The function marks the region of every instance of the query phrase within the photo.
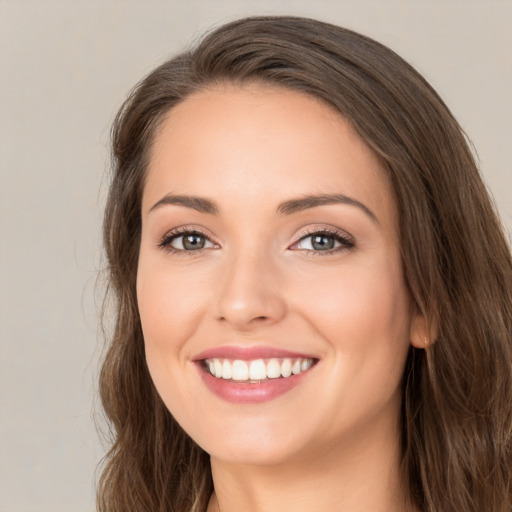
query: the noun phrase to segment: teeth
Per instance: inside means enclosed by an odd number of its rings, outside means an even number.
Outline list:
[[[214,377],[221,379],[240,381],[261,381],[266,379],[287,378],[293,375],[296,375],[309,369],[313,365],[314,360],[310,358],[273,358],[266,361],[262,359],[249,361],[222,359],[214,358],[205,360],[205,366]]]
[[[281,369],[279,361],[276,359],[271,359],[267,364],[267,377],[272,379],[281,377]]]
[[[266,377],[266,367],[265,362],[261,359],[257,360],[251,361],[249,368],[249,376],[250,380],[264,380]]]
[[[311,359],[305,359],[301,361],[301,371],[305,371],[309,369],[312,365],[313,364],[313,360]]]
[[[249,376],[249,370],[248,366],[246,362],[241,360],[235,360],[232,365],[232,379],[238,381],[243,381],[248,380]]]
[[[214,371],[213,376],[214,374],[217,378],[221,378],[222,376],[222,364],[219,359],[215,359],[213,360],[214,364]]]
[[[224,379],[231,379],[232,377],[232,367],[229,361],[225,360],[222,364],[222,373],[221,377]]]
[[[282,377],[289,377],[292,373],[292,363],[290,359],[286,359],[282,362],[281,367],[281,373]]]

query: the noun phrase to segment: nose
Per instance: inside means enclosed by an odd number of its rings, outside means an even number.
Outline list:
[[[249,257],[240,255],[235,261],[231,261],[227,265],[218,290],[219,294],[216,299],[217,305],[217,319],[229,325],[239,331],[249,331],[260,325],[270,325],[280,321],[286,314],[286,302],[279,286],[278,269],[262,256],[253,255]]]

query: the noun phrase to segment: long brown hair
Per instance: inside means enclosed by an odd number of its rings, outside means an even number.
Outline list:
[[[104,241],[109,267],[109,291],[116,301],[115,327],[100,377],[101,400],[113,431],[113,446],[107,455],[97,495],[100,512],[204,512],[213,488],[208,456],[183,432],[158,396],[147,369],[135,290],[141,223],[141,200],[145,172],[156,131],[166,113],[190,94],[216,83],[264,83],[297,90],[326,102],[348,120],[380,159],[391,180],[398,206],[402,256],[406,280],[415,303],[428,322],[432,343],[425,352],[411,347],[404,374],[402,422],[403,474],[410,498],[422,512],[511,512],[512,492],[512,261],[509,247],[460,125],[430,85],[408,64],[388,48],[364,36],[342,28],[309,19],[289,17],[258,17],[234,21],[208,34],[197,47],[161,65],[137,85],[118,113],[112,132],[113,175],[104,220]]]

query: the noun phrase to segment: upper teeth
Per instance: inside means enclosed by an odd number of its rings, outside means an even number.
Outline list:
[[[314,361],[312,358],[284,358],[280,359],[274,358],[268,360],[258,359],[249,361],[212,358],[214,359],[205,359],[206,366],[210,373],[216,378],[229,379],[237,381],[257,381],[282,377],[286,378],[300,373],[310,368]]]

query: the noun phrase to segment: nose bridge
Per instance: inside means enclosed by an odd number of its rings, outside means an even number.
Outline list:
[[[218,292],[217,303],[218,311],[217,315],[219,319],[229,323],[239,329],[245,329],[262,322],[270,323],[278,321],[285,315],[286,307],[284,297],[278,285],[278,275],[279,271],[277,263],[270,254],[260,247],[248,247],[247,250],[235,252],[226,260],[221,281]]]

